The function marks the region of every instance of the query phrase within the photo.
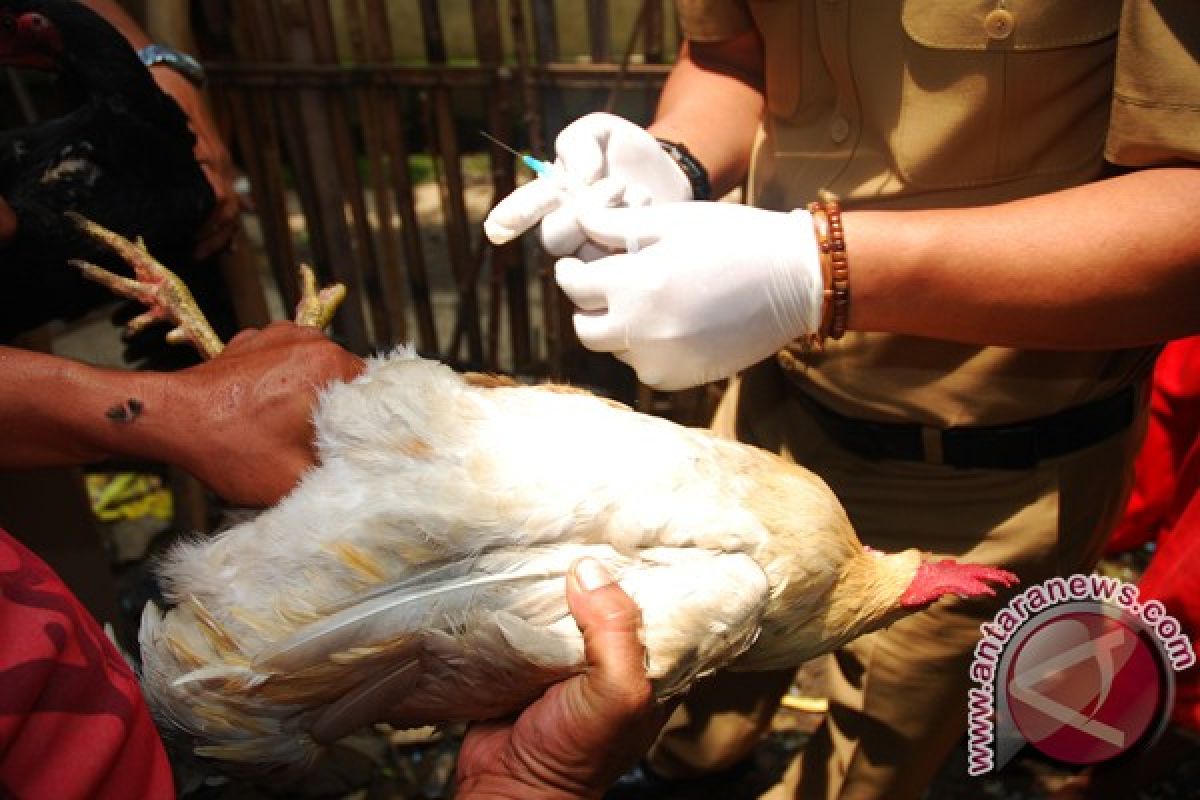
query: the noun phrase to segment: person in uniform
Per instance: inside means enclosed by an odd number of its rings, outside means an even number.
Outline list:
[[[590,115],[570,125],[557,139],[558,170],[569,178],[569,193],[538,180],[498,204],[486,226],[494,241],[509,238],[540,221],[543,245],[560,256],[557,279],[577,305],[576,329],[585,346],[613,352],[653,386],[678,388],[746,370],[732,380],[713,423],[718,431],[791,458],[821,475],[843,502],[863,542],[884,551],[908,547],[1014,570],[1026,585],[1092,568],[1128,494],[1132,459],[1144,430],[1146,381],[1162,334],[1184,328],[1193,305],[1138,302],[1195,263],[1200,243],[1190,219],[1200,187],[1200,12],[1188,2],[1122,3],[1118,0],[876,0],[676,0],[686,41],[648,132],[610,115]],[[946,602],[850,643],[834,655],[829,673],[829,712],[790,775],[803,797],[918,798],[965,730],[969,661],[980,630],[1005,598]],[[730,767],[745,757],[764,731],[792,675],[717,675],[690,695],[647,760],[652,773],[673,780]],[[745,176],[749,208],[697,202],[738,186]],[[904,301],[882,296],[871,276],[890,271]],[[1002,274],[992,295],[971,289],[972,277]],[[952,289],[927,292],[922,275],[936,276]],[[588,211],[619,202],[648,208]],[[1051,271],[1062,280],[1026,281]]]

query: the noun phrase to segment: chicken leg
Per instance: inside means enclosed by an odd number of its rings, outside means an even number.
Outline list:
[[[136,279],[126,278],[84,260],[73,259],[70,263],[80,269],[84,276],[119,295],[137,300],[149,309],[129,322],[126,330],[135,333],[156,322],[165,321],[176,325],[167,335],[168,342],[177,343],[190,342],[204,358],[212,359],[222,352],[224,344],[213,330],[188,288],[175,273],[152,256],[141,239],[133,242],[73,212],[68,212],[68,217],[89,237],[108,248],[133,268]],[[318,290],[314,272],[306,263],[300,266],[302,294],[297,304],[294,320],[298,325],[319,328],[326,328],[346,294],[345,286],[339,283]]]

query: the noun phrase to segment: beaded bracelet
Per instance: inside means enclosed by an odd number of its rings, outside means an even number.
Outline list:
[[[839,201],[831,194],[823,193],[821,199],[808,204],[807,209],[811,215],[818,244],[821,268],[825,286],[823,308],[820,327],[816,337],[818,341],[828,338],[838,340],[845,334],[848,322],[850,297],[848,279],[848,262]]]

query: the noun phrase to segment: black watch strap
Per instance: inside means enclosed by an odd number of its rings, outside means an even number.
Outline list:
[[[695,157],[684,144],[661,139],[657,139],[661,147],[677,164],[687,178],[691,186],[694,200],[705,201],[712,199],[712,190],[707,170]]]

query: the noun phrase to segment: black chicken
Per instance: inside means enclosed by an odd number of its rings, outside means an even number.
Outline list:
[[[16,213],[19,227],[16,239],[0,253],[0,337],[4,338],[54,318],[71,318],[107,300],[103,291],[84,280],[67,262],[68,258],[109,259],[63,215],[73,210],[130,238],[143,237],[150,250],[181,269],[193,283],[215,276],[216,269],[189,270],[196,234],[215,203],[214,193],[193,156],[195,138],[180,107],[158,87],[126,39],[105,20],[75,0],[0,0],[0,64],[55,72],[72,111],[40,125],[0,133],[0,192]]]

